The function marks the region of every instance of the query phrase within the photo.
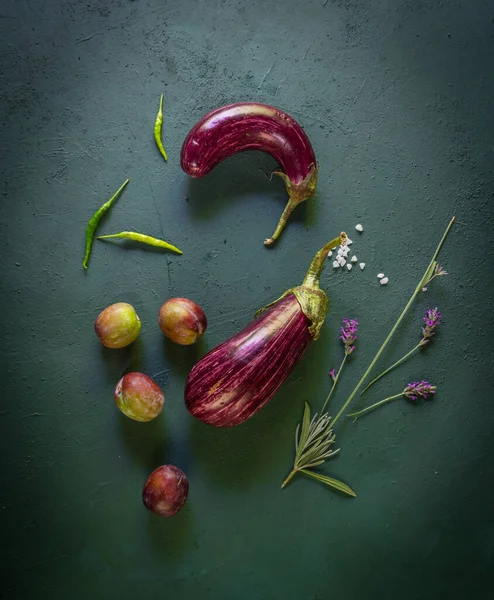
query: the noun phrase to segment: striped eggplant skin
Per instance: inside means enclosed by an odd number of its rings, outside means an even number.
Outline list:
[[[316,162],[314,151],[307,136],[297,121],[280,109],[260,103],[241,102],[220,107],[206,114],[190,131],[182,147],[181,154],[181,166],[186,173],[193,177],[202,177],[221,161],[231,155],[244,150],[258,150],[267,152],[275,158],[292,183],[299,184],[305,179]]]
[[[289,293],[272,305],[243,330],[208,353],[193,367],[187,379],[185,389],[185,400],[187,408],[191,414],[207,424],[217,427],[226,427],[240,424],[251,417],[263,407],[275,394],[303,356],[313,337],[309,331],[311,322],[305,315],[294,293]]]
[[[181,167],[189,176],[197,178],[205,175],[222,160],[238,152],[249,150],[258,150],[272,154],[283,170],[273,172],[283,178],[289,196],[289,200],[276,229],[271,238],[265,239],[265,245],[270,245],[278,238],[295,206],[313,195],[317,185],[317,162],[310,140],[296,120],[278,108],[260,103],[241,102],[218,108],[205,115],[191,130],[184,141],[181,152]]]

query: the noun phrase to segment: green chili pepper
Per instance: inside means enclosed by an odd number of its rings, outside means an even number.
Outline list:
[[[140,242],[149,245],[157,247],[164,248],[171,250],[179,254],[184,254],[181,250],[169,243],[163,240],[139,233],[128,231],[124,231],[119,233],[115,234],[100,236],[97,239],[99,240],[111,238],[122,238]]]
[[[163,114],[162,110],[163,104],[163,93],[160,98],[159,110],[156,119],[154,127],[154,136],[156,144],[159,150],[165,161],[167,161],[167,155],[164,149],[161,139],[161,135],[163,120]]]
[[[84,269],[87,269],[90,254],[96,229],[102,217],[109,209],[129,182],[128,178],[112,197],[98,209],[88,223],[86,230],[86,244],[83,265]]]

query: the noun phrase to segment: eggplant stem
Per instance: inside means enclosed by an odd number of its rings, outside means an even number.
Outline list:
[[[275,240],[277,240],[279,236],[283,230],[292,212],[299,202],[294,200],[290,198],[281,216],[275,231],[271,238],[266,238],[264,242],[264,246],[269,246],[273,244]]]
[[[265,238],[264,245],[268,246],[272,245],[274,241],[278,239],[295,207],[299,204],[309,199],[315,192],[317,184],[318,171],[317,166],[313,164],[310,169],[309,173],[303,181],[299,183],[293,183],[287,175],[281,171],[274,171],[271,175],[278,175],[284,180],[289,199],[281,216],[277,226],[271,238]]]
[[[307,287],[319,289],[319,281],[321,276],[325,261],[327,258],[329,251],[335,248],[339,245],[344,245],[348,238],[346,233],[342,232],[338,237],[330,241],[322,248],[318,251],[310,265],[302,285]]]

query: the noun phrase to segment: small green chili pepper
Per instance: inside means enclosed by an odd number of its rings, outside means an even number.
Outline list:
[[[139,233],[127,231],[124,231],[119,233],[115,234],[100,236],[97,239],[99,240],[111,238],[122,238],[140,242],[149,245],[157,247],[164,248],[171,250],[179,254],[184,254],[181,250],[169,243],[163,240]]]
[[[165,161],[167,161],[167,155],[164,149],[161,139],[161,135],[163,120],[163,114],[162,110],[163,104],[163,93],[160,98],[159,110],[156,119],[154,127],[154,136],[156,144],[159,150]]]
[[[86,244],[83,265],[84,269],[87,269],[87,265],[93,242],[96,229],[103,215],[109,210],[111,206],[129,182],[128,178],[112,197],[98,209],[88,223],[86,230]]]

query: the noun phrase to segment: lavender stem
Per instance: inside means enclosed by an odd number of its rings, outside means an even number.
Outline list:
[[[373,385],[381,378],[406,360],[418,349],[423,346],[423,342],[419,342],[416,346],[405,355],[385,370],[368,384],[360,393],[360,395],[363,395],[365,391]]]
[[[348,355],[345,353],[344,357],[338,370],[334,381],[330,391],[321,409],[320,414],[324,414],[324,410],[329,401],[338,382],[340,374],[346,361]]]
[[[385,403],[395,399],[402,396],[403,395],[402,391],[401,393],[395,395],[384,399],[362,410],[355,413],[351,413],[346,416],[350,417],[354,417],[354,421],[358,419],[359,417],[368,412]]]

